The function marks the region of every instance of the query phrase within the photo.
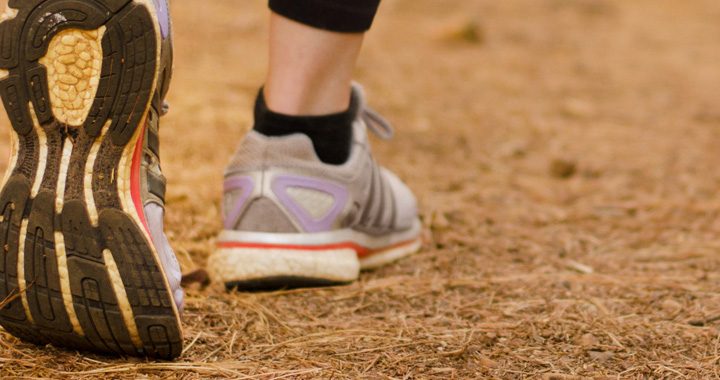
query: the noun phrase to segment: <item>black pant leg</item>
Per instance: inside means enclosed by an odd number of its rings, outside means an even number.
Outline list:
[[[274,12],[291,19],[315,28],[338,32],[353,33],[365,32],[370,28],[381,0],[269,0],[270,9]]]

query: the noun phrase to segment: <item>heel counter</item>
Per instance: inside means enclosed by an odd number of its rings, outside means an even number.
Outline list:
[[[236,230],[252,232],[291,233],[299,232],[277,203],[268,196],[263,195],[262,182],[263,172],[256,172],[241,176],[234,176],[227,179],[224,184],[224,200],[223,207],[224,229],[229,230]]]
[[[326,232],[345,227],[349,219],[355,215],[349,201],[349,192],[341,185],[325,180],[276,172],[270,170],[255,172],[241,176],[232,176],[225,181],[225,200],[223,205],[226,230],[235,230],[253,232],[292,233],[313,233]]]

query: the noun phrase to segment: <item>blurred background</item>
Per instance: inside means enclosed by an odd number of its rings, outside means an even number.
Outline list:
[[[373,142],[380,160],[412,185],[420,200],[426,240],[423,252],[394,266],[366,274],[358,284],[334,289],[229,296],[213,288],[190,287],[186,334],[191,345],[183,359],[193,366],[157,368],[134,365],[126,375],[237,376],[312,378],[440,378],[560,376],[686,377],[701,378],[717,375],[717,317],[720,313],[720,164],[720,3],[716,0],[384,0],[375,27],[369,32],[356,77],[366,87],[371,105],[393,121],[399,133],[393,142]],[[169,181],[167,230],[187,272],[203,266],[221,227],[219,210],[223,169],[238,142],[252,125],[252,103],[265,75],[267,16],[265,1],[211,0],[171,0],[176,52],[174,79],[169,100],[172,110],[162,121],[162,160]],[[77,375],[118,364],[44,357],[26,368],[11,348],[0,346],[6,372],[53,377],[63,370]],[[14,346],[29,356],[41,355],[31,346]],[[9,139],[1,139],[0,156],[8,153]],[[0,126],[9,131],[8,119],[2,113]],[[0,332],[0,342],[17,343]]]

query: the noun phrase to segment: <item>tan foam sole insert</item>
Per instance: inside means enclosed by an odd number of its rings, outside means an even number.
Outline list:
[[[18,10],[11,8],[7,5],[4,11],[0,16],[0,22],[1,22],[12,19],[16,17],[18,13]]]
[[[50,43],[47,54],[39,61],[47,68],[49,92],[53,114],[59,122],[72,126],[81,126],[85,121],[90,111],[100,80],[103,56],[101,43],[105,27],[91,31],[75,29],[69,29],[61,32],[54,36]]]

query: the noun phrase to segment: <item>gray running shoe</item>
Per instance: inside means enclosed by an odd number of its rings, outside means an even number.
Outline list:
[[[329,165],[319,161],[310,138],[302,134],[270,138],[252,130],[241,144],[226,173],[224,205],[224,230],[219,237],[217,251],[210,257],[209,270],[215,280],[222,281],[228,289],[252,290],[330,285],[351,282],[358,278],[360,270],[379,267],[419,250],[421,226],[417,214],[416,200],[410,190],[393,174],[377,165],[372,156],[367,135],[368,127],[382,137],[391,137],[392,130],[387,122],[365,106],[361,87],[355,86],[353,90],[362,103],[354,125],[354,139],[349,160],[343,165]]]
[[[165,182],[158,163],[158,122],[169,83],[172,57],[170,30],[166,0],[9,0],[9,8],[0,20],[0,93],[13,128],[13,155],[0,192],[0,247],[0,299],[5,305],[0,311],[0,324],[10,333],[28,342],[125,355],[140,355],[168,359],[178,357],[183,348],[179,312],[182,307],[179,267],[162,229]]]

